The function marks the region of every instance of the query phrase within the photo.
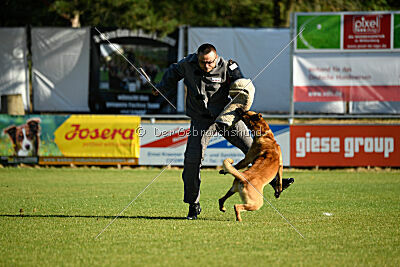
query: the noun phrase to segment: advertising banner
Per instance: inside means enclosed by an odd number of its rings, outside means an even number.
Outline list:
[[[293,58],[293,99],[296,111],[309,112],[348,113],[398,113],[400,109],[400,78],[399,74],[400,66],[400,25],[399,12],[340,12],[336,13],[295,13],[294,35],[296,33]]]
[[[139,142],[138,129],[140,125],[140,117],[132,116],[116,116],[104,115],[100,116],[84,115],[72,115],[54,132],[55,138],[55,142],[64,156],[70,156],[74,157],[78,156],[89,157],[139,157]]]
[[[188,123],[174,124],[166,124],[159,123],[155,124],[141,124],[141,154],[139,160],[139,165],[166,165],[173,161],[172,165],[183,166],[184,160],[184,155],[190,126]],[[240,161],[245,156],[238,148],[229,143],[226,139],[219,135],[215,135],[210,141],[203,160],[203,166],[221,166],[224,159],[231,158],[236,162]],[[283,157],[283,164],[288,167],[290,158],[289,151],[289,125],[270,125],[277,141],[281,146]]]
[[[349,167],[354,166],[369,166],[396,167],[400,166],[400,125],[300,125],[290,127],[291,157],[290,162],[292,167],[310,166]]]
[[[394,17],[393,22],[393,31],[394,29],[393,38],[393,45],[394,49],[400,49],[400,13],[396,13],[392,16]]]
[[[344,22],[343,45],[343,49],[386,49],[391,48],[391,14],[359,14],[355,15],[344,15]]]
[[[38,162],[44,164],[68,164],[72,163],[79,164],[137,164],[140,150],[140,141],[139,137],[140,121],[140,117],[135,116],[87,115],[81,115],[61,116],[57,115],[23,116],[14,116],[2,115],[0,118],[1,140],[0,145],[0,153],[3,160],[10,163],[27,162],[28,158],[33,163]]]
[[[295,49],[299,52],[303,51],[316,50],[339,50],[341,47],[341,15],[336,13],[324,14],[300,13],[302,14],[296,14],[296,37],[298,34],[298,38],[295,39]]]
[[[298,36],[295,40],[295,52],[314,52],[363,51],[368,50],[375,51],[387,51],[399,48],[399,37],[395,35],[399,33],[398,26],[400,22],[399,17],[399,12],[342,12],[318,13],[295,13],[295,36]],[[392,35],[394,40],[392,45]]]
[[[400,60],[400,53],[360,53],[354,54],[350,57],[346,54],[334,54],[320,53],[297,54],[293,58],[293,69],[294,101],[299,102],[317,102],[340,101],[400,101],[400,84],[399,80]]]

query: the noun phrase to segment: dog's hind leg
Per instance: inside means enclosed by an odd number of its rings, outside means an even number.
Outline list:
[[[235,204],[234,207],[235,212],[236,216],[236,220],[240,222],[242,221],[242,219],[240,213],[240,212],[245,210],[246,211],[253,211],[257,210],[261,207],[260,205],[252,204]]]
[[[219,199],[219,207],[220,211],[225,212],[226,210],[226,208],[224,206],[225,201],[234,194],[237,192],[233,191],[233,186],[223,197]]]
[[[240,186],[240,182],[236,179],[235,179],[232,186],[228,191],[223,197],[219,199],[219,207],[220,211],[225,212],[226,210],[226,208],[224,206],[225,201],[230,197],[237,192],[238,192],[238,186]]]

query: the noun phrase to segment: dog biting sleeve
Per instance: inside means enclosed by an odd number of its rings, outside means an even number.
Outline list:
[[[237,80],[233,83],[230,88],[229,93],[232,100],[229,104],[220,114],[217,118],[216,122],[224,124],[230,127],[241,119],[235,111],[238,107],[245,111],[249,110],[254,100],[255,88],[251,80],[242,78]]]

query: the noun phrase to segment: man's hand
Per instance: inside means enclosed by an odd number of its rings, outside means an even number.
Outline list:
[[[158,96],[159,95],[159,91],[153,88],[152,90],[152,94],[155,96]]]

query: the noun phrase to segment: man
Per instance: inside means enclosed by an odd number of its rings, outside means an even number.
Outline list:
[[[252,138],[248,135],[248,130],[242,120],[229,128],[221,124],[217,124],[215,120],[225,107],[230,101],[229,92],[230,84],[239,79],[244,77],[237,64],[231,60],[227,61],[218,55],[214,46],[210,44],[203,44],[198,48],[197,53],[191,54],[177,63],[172,64],[164,74],[160,83],[156,86],[163,94],[168,90],[176,87],[177,82],[183,78],[187,88],[186,105],[186,113],[191,119],[190,131],[184,157],[184,169],[182,175],[184,186],[184,202],[189,204],[189,211],[187,219],[196,219],[200,213],[201,209],[199,201],[200,197],[200,185],[201,181],[200,172],[201,164],[204,157],[205,150],[212,136],[217,132],[234,145],[246,154],[252,143]],[[283,187],[286,188],[294,181],[286,178],[283,182]],[[157,91],[153,89],[153,94],[158,95]],[[275,183],[274,179],[271,183]]]

